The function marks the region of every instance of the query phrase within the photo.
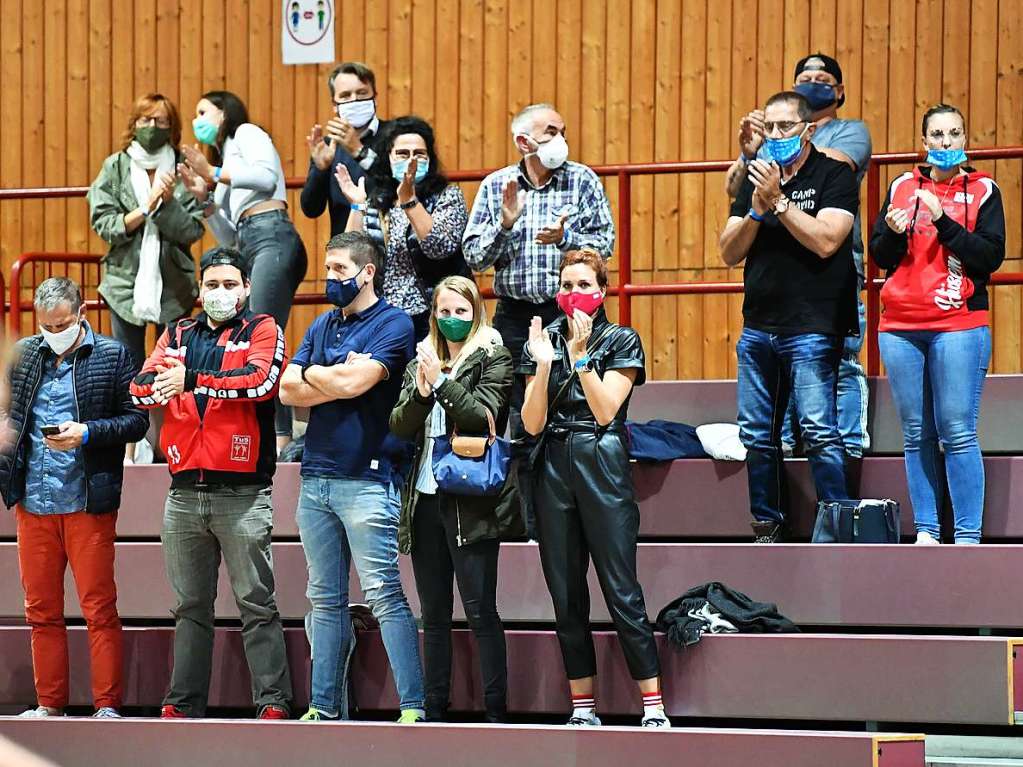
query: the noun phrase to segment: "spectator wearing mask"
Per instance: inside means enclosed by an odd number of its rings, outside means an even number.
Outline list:
[[[376,80],[373,71],[361,62],[344,62],[332,71],[327,82],[335,115],[325,125],[315,124],[306,139],[310,152],[310,166],[300,199],[301,210],[309,218],[319,218],[326,208],[330,217],[332,236],[344,232],[350,213],[350,202],[342,192],[334,173],[338,166],[346,167],[351,178],[357,181],[369,171],[380,154],[379,137],[388,124],[379,119],[376,113]]]
[[[459,186],[449,183],[443,173],[436,153],[433,130],[424,120],[409,116],[390,121],[382,132],[378,145],[381,151],[369,173],[356,182],[345,165],[338,165],[337,181],[352,207],[346,231],[366,231],[379,237],[387,250],[383,292],[388,303],[404,310],[412,317],[417,342],[426,337],[430,322],[430,307],[434,286],[444,277],[454,274],[472,277],[462,255],[462,238],[467,218],[466,205]]]
[[[812,108],[804,95],[790,91],[772,95],[764,109],[765,147],[772,161],[753,160],[720,239],[723,262],[730,268],[744,262],[744,327],[738,343],[738,418],[741,440],[748,450],[747,467],[755,541],[770,543],[780,539],[786,515],[781,443],[781,423],[789,397],[793,396],[819,501],[847,498],[842,445],[837,425],[836,378],[845,336],[856,332],[856,273],[852,255],[852,226],[858,206],[858,189],[852,169],[845,162],[827,157],[813,146]]]
[[[388,419],[400,393],[403,373],[414,352],[414,331],[409,315],[381,298],[383,248],[364,232],[348,232],[332,237],[326,246],[327,299],[337,307],[315,319],[282,379],[282,400],[293,406],[311,407],[302,461],[300,497],[296,517],[309,569],[307,595],[313,608],[306,622],[312,653],[311,707],[302,720],[318,721],[345,717],[348,664],[354,640],[348,606],[348,577],[353,561],[364,593],[378,623],[399,694],[401,724],[425,719],[423,681],[416,624],[403,591],[398,568],[399,474],[406,452],[389,433]]]
[[[891,185],[871,236],[871,255],[888,276],[882,291],[883,311],[880,324],[879,345],[903,431],[907,478],[919,545],[940,543],[939,519],[944,483],[936,469],[943,453],[954,515],[954,539],[957,544],[980,543],[986,479],[976,431],[981,395],[992,352],[987,284],[1005,257],[1005,221],[1000,189],[990,176],[967,165],[967,131],[962,113],[955,107],[940,103],[926,112],[921,125],[923,145],[927,153],[925,163],[897,177]]]
[[[486,435],[504,432],[512,377],[511,358],[498,333],[489,326],[481,294],[473,281],[456,275],[440,281],[433,295],[429,337],[419,344],[416,357],[406,368],[401,396],[391,415],[390,426],[396,436],[414,441],[416,450],[413,468],[405,488],[398,548],[411,556],[423,618],[426,720],[445,721],[450,693],[453,581],[457,583],[468,623],[477,642],[487,722],[504,722],[507,711],[507,667],[505,638],[496,600],[500,537],[522,533],[515,482],[509,478],[499,495],[486,496],[446,493],[437,486],[433,464],[435,438],[454,435]]]
[[[99,292],[110,308],[112,335],[130,350],[140,367],[146,356],[146,326],[155,325],[157,338],[166,322],[189,314],[196,298],[195,262],[189,248],[204,235],[203,214],[197,202],[177,178],[175,167],[181,160],[181,120],[175,104],[159,93],[151,93],[136,100],[121,140],[121,149],[107,158],[87,194],[92,229],[110,246],[103,263]],[[151,442],[158,442],[159,421],[155,418]],[[133,442],[125,450],[130,463],[136,456]]]
[[[38,706],[21,714],[31,718],[61,716],[69,701],[69,661],[64,612],[64,581],[67,565],[71,566],[88,635],[93,699],[96,718],[118,718],[123,694],[123,643],[114,576],[115,527],[121,496],[125,444],[142,439],[148,426],[148,417],[130,401],[128,386],[139,367],[132,353],[119,342],[96,333],[84,318],[80,287],[65,277],[45,279],[36,290],[34,306],[41,333],[18,342],[9,375],[9,409],[6,428],[14,438],[5,440],[0,459],[0,487],[5,505],[16,514],[19,564],[31,641],[34,678]]]
[[[490,174],[480,185],[463,239],[465,260],[475,272],[494,267],[494,290],[498,298],[494,322],[518,368],[523,347],[528,338],[531,318],[538,315],[545,326],[556,319],[559,311],[555,299],[559,289],[558,268],[564,253],[588,246],[607,260],[614,250],[614,224],[604,188],[595,173],[586,166],[569,160],[565,121],[550,104],[537,104],[525,107],[511,122],[511,134],[522,161]],[[518,439],[525,436],[520,417],[525,385],[521,376],[515,375],[510,404],[511,436]],[[528,499],[523,498],[526,521],[532,537],[533,525]]]
[[[835,59],[820,53],[802,58],[795,66],[793,90],[806,98],[812,110],[810,119],[816,126],[811,142],[823,155],[847,163],[855,173],[858,189],[866,174],[871,156],[871,139],[866,122],[839,118],[838,111],[845,102],[845,87],[841,68]],[[859,210],[853,223],[853,255],[858,277],[858,334],[845,337],[838,377],[838,423],[846,460],[847,481],[849,497],[858,498],[860,470],[863,451],[870,446],[867,419],[868,394],[865,374],[859,358],[866,327],[865,308],[861,295],[865,282],[863,241]],[[729,197],[736,198],[747,172],[747,165],[755,158],[770,160],[764,145],[764,111],[757,108],[740,121],[739,132],[740,156],[729,171],[727,178]],[[792,454],[796,440],[792,429],[798,422],[793,401],[790,396],[782,431],[782,446],[787,454]]]
[[[253,696],[259,719],[288,719],[292,692],[281,621],[277,608],[271,552],[272,515],[271,490],[276,464],[273,424],[274,399],[285,362],[284,332],[271,315],[255,314],[245,306],[249,295],[248,260],[236,250],[216,246],[201,257],[201,314],[171,323],[131,386],[132,399],[142,407],[166,410],[161,442],[172,478],[165,509],[161,536],[167,575],[176,597],[173,671],[161,718],[204,717],[207,705],[214,643],[214,606],[221,557],[225,562],[242,623],[242,636],[252,681]]]
[[[194,147],[184,146],[185,162],[178,167],[190,191],[201,202],[206,219],[222,247],[239,249],[245,259],[246,272],[251,280],[249,307],[253,313],[271,315],[282,330],[286,328],[294,295],[306,274],[307,260],[305,247],[287,213],[285,178],[279,156],[269,135],[261,128],[251,123],[245,105],[235,94],[225,91],[209,91],[199,100],[192,126],[197,140],[207,148],[207,156]],[[292,419],[290,409],[278,405],[276,412],[277,449],[283,448],[291,439]]]
[[[639,517],[625,442],[625,425],[632,389],[645,381],[644,352],[637,332],[610,322],[602,307],[609,279],[602,253],[587,249],[567,252],[560,266],[560,288],[556,300],[565,317],[543,328],[540,316],[533,317],[520,371],[528,377],[522,416],[527,433],[541,437],[536,456],[536,522],[542,567],[555,610],[556,627],[572,697],[573,712],[567,724],[574,726],[600,725],[595,706],[596,659],[589,624],[589,595],[587,572],[591,558],[629,668],[644,700],[643,727],[670,728],[662,702],[659,659],[636,570]]]

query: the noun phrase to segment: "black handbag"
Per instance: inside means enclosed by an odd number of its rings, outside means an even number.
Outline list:
[[[890,499],[877,500],[866,499],[862,500],[835,500],[818,502],[817,516],[812,538],[812,543],[858,543],[891,544],[899,543],[900,531],[900,507],[898,502]]]

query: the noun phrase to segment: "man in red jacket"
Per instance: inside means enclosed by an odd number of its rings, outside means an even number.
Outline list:
[[[214,630],[214,605],[220,559],[223,555],[243,624],[243,638],[259,719],[285,719],[290,716],[291,684],[280,617],[276,605],[270,545],[272,525],[271,484],[276,465],[274,400],[285,361],[284,333],[271,316],[253,314],[246,306],[250,286],[243,256],[235,250],[217,247],[204,254],[200,263],[203,313],[170,324],[130,388],[133,399],[141,407],[166,409],[160,439],[172,476],[161,535],[167,574],[177,598],[173,674],[161,714],[163,718],[203,717],[206,709],[211,670]]]

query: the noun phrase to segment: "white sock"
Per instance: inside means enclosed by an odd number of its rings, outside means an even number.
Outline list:
[[[576,695],[572,694],[573,709],[572,718],[591,719],[595,714],[595,699],[593,695]]]
[[[659,691],[654,693],[643,693],[644,714],[644,718],[665,718],[662,695]]]

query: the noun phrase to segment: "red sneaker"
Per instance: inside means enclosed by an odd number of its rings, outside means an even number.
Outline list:
[[[170,704],[162,705],[160,717],[162,719],[181,719],[188,718],[185,712]]]
[[[257,717],[260,720],[287,720],[291,718],[288,711],[282,707],[274,705],[267,705],[261,709]]]

